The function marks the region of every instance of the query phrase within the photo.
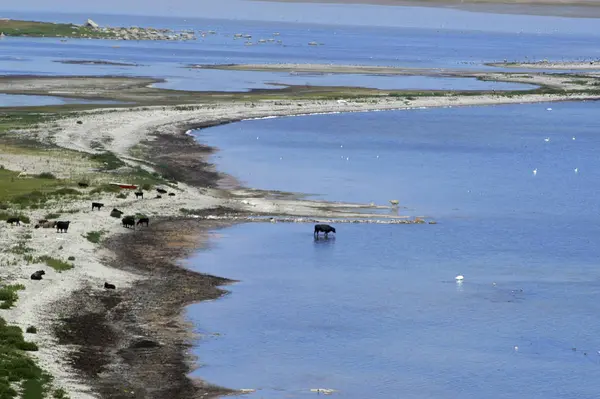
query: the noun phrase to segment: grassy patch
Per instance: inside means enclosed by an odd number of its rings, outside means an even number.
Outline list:
[[[49,172],[44,172],[42,173],[37,175],[36,177],[42,179],[56,179],[56,176],[53,174]]]
[[[0,31],[4,32],[7,36],[47,37],[65,37],[80,38],[84,37],[99,38],[103,38],[114,37],[114,33],[100,31],[82,26],[77,26],[73,24],[43,22],[14,20],[4,20],[0,22]]]
[[[6,285],[0,288],[0,301],[3,301],[0,304],[0,309],[7,309],[11,308],[18,299],[18,295],[17,292],[26,288],[20,284],[16,284],[14,285]]]
[[[50,191],[41,191],[37,190],[14,197],[11,201],[12,203],[21,207],[22,208],[28,208],[36,209],[43,205],[47,202],[54,199],[68,197],[75,197],[83,194],[76,189],[65,187]]]
[[[60,388],[53,391],[52,396],[53,399],[67,399],[69,398],[65,390],[61,388]]]
[[[107,151],[103,153],[98,154],[94,154],[90,156],[91,159],[103,165],[101,169],[106,171],[107,170],[113,170],[117,169],[126,165],[125,163],[112,152]]]
[[[5,399],[21,398],[28,399],[41,399],[47,396],[49,392],[52,378],[39,367],[35,362],[27,353],[27,351],[37,351],[39,347],[34,343],[25,341],[22,330],[18,327],[8,325],[5,320],[0,318],[0,398]],[[15,390],[15,387],[20,387],[20,393]]]
[[[116,197],[116,198],[121,199],[125,199],[129,196],[127,195],[129,194],[123,192],[119,193]]]
[[[38,258],[39,261],[44,262],[50,267],[54,269],[58,272],[60,272],[72,269],[74,266],[73,264],[59,259],[54,258],[45,255]]]
[[[18,177],[19,173],[0,168],[0,202],[9,202],[20,197],[26,198],[33,193],[37,196],[41,197],[47,192],[55,189],[61,184],[61,180],[35,177]]]
[[[25,241],[19,241],[16,245],[11,248],[10,247],[10,252],[21,255],[23,255],[34,251],[32,248],[28,247]]]
[[[46,122],[54,118],[55,117],[48,114],[41,113],[21,112],[13,112],[15,113],[0,114],[0,133],[5,133],[10,131],[28,127],[34,126],[38,124]]]
[[[49,220],[52,219],[56,219],[60,217],[62,215],[59,213],[49,213],[45,215],[44,218]]]
[[[111,193],[117,193],[121,191],[121,188],[117,186],[109,184],[104,184],[100,186],[95,188],[90,191],[90,194]]]
[[[92,232],[88,232],[85,237],[87,238],[87,240],[91,242],[96,244],[100,242],[101,240],[101,238],[104,233],[103,231],[90,231]]]

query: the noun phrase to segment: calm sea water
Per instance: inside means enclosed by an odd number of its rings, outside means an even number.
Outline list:
[[[220,231],[211,251],[202,251],[187,263],[196,270],[240,280],[222,300],[190,306],[187,313],[200,332],[208,335],[195,350],[203,366],[193,374],[211,382],[235,388],[260,388],[253,397],[274,398],[311,396],[310,388],[335,388],[343,398],[598,398],[600,385],[595,377],[600,370],[600,330],[594,322],[600,299],[600,249],[593,241],[600,236],[597,189],[600,167],[596,152],[600,145],[599,103],[587,102],[323,115],[247,121],[203,130],[198,139],[220,146],[217,165],[253,186],[322,193],[325,199],[386,202],[394,197],[416,214],[426,214],[438,220],[438,225],[339,225],[336,239],[314,241],[310,224],[247,224]],[[453,279],[459,273],[466,277],[461,285]]]
[[[157,86],[173,89],[194,90],[242,90],[271,87],[271,83],[327,85],[351,85],[381,88],[516,89],[528,86],[505,83],[481,82],[471,79],[410,77],[322,75],[318,76],[294,75],[283,73],[195,70],[184,68],[190,64],[254,63],[316,63],[382,65],[431,68],[486,68],[482,63],[501,60],[578,59],[600,58],[600,48],[596,45],[600,32],[593,28],[581,31],[590,21],[558,19],[580,33],[550,32],[543,33],[507,32],[490,32],[466,30],[341,26],[207,19],[185,19],[108,15],[94,15],[95,20],[102,25],[125,26],[132,25],[215,31],[196,41],[178,42],[78,40],[72,39],[62,42],[55,38],[6,38],[0,42],[0,74],[99,75],[148,76],[168,79],[166,83]],[[84,21],[90,16],[34,13],[5,13],[1,16],[7,17],[56,21]],[[59,60],[101,60],[137,64],[138,66],[85,65],[61,64]],[[232,38],[235,33],[251,34],[253,46],[246,46],[245,41]],[[489,14],[464,13],[463,17],[475,20],[491,18]],[[282,42],[257,43],[261,39],[274,39]],[[313,41],[323,44],[319,46],[308,46]],[[440,10],[429,9],[431,13],[438,15]]]

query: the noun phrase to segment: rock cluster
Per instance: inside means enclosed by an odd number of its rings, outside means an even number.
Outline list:
[[[178,32],[168,29],[143,28],[137,27],[101,27],[93,21],[88,19],[88,20],[84,26],[98,34],[97,36],[108,39],[117,40],[165,40],[178,41],[197,40],[196,36],[193,30],[187,30]]]

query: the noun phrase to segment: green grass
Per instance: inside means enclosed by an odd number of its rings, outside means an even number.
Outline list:
[[[61,388],[60,388],[53,391],[52,396],[53,399],[67,399],[69,398],[65,390]]]
[[[30,21],[10,20],[0,21],[0,32],[4,32],[8,36],[46,37],[68,37],[79,38],[83,37],[102,38],[113,37],[114,34],[95,30],[87,27],[78,26],[71,24]]]
[[[52,377],[43,371],[28,354],[27,351],[38,351],[37,345],[31,342],[25,341],[22,330],[18,327],[8,325],[4,319],[0,318],[0,399],[7,399],[19,398],[28,399],[42,399],[49,396],[51,385]],[[55,398],[67,398],[64,395]],[[20,388],[20,395],[15,388]]]
[[[34,251],[33,248],[27,246],[27,243],[24,241],[19,241],[16,245],[10,248],[10,252],[21,255],[23,255]]]
[[[90,155],[90,157],[92,160],[102,164],[101,169],[106,171],[113,170],[117,169],[126,165],[121,159],[117,157],[114,153],[108,151],[103,153]]]
[[[48,266],[53,268],[54,269],[58,272],[66,271],[71,269],[74,268],[74,264],[58,259],[54,258],[45,255],[38,258],[38,261],[45,262]]]
[[[81,192],[75,189],[67,187],[63,187],[55,190],[41,191],[37,190],[24,194],[18,195],[11,200],[12,203],[21,207],[22,208],[29,208],[36,209],[42,206],[47,202],[54,199],[68,197],[73,198],[82,194]]]
[[[119,187],[114,185],[108,184],[104,184],[95,188],[90,191],[90,194],[109,193],[117,193],[123,190]]]
[[[52,115],[44,113],[18,112],[13,112],[9,113],[0,113],[0,134],[5,133],[9,131],[37,125],[55,119]]]
[[[20,284],[16,284],[14,285],[7,285],[0,287],[0,301],[3,301],[0,304],[0,309],[7,309],[11,308],[18,299],[18,295],[17,292],[26,288]]]
[[[90,231],[92,232],[88,232],[86,236],[87,240],[91,242],[96,244],[100,242],[101,240],[101,238],[104,233],[103,231]]]
[[[56,176],[53,174],[49,172],[44,172],[42,173],[37,175],[36,177],[42,179],[56,179]]]
[[[49,220],[52,219],[56,219],[60,217],[62,215],[59,213],[49,213],[45,215],[44,218]]]
[[[33,195],[37,198],[41,198],[47,193],[57,189],[60,185],[64,183],[59,180],[35,177],[18,178],[19,173],[0,168],[0,202],[11,202],[20,199],[17,201],[28,202],[23,200]]]

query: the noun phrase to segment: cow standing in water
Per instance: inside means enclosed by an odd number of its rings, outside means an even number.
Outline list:
[[[326,235],[324,236],[327,237],[329,233],[336,233],[336,229],[333,227],[329,225],[325,224],[316,224],[314,228],[314,235],[318,237],[319,233],[322,232]]]

